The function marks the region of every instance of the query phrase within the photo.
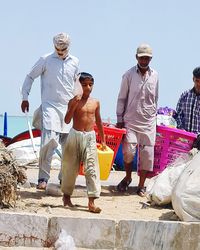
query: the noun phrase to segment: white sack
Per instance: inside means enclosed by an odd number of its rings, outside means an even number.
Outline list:
[[[36,152],[35,154],[31,140],[32,139],[27,139],[23,140],[10,144],[7,148],[9,152],[11,152],[14,158],[19,165],[28,165],[26,164],[37,162],[39,157],[40,143],[40,137],[35,137],[33,140],[35,147]],[[37,158],[36,156],[37,154]]]
[[[200,221],[200,153],[197,153],[194,157],[190,163],[185,169],[179,178],[179,179],[172,192],[172,205],[177,216],[183,221]]]
[[[161,126],[165,125],[163,126],[177,127],[177,123],[176,121],[172,116],[160,114],[157,114],[157,125],[163,125]]]
[[[31,140],[32,139],[27,139],[23,140],[10,144],[7,148],[9,152],[11,152],[14,158],[19,165],[23,165],[24,166],[30,164],[38,164],[41,137],[34,137],[33,140],[36,151],[36,153],[34,152],[33,147]],[[53,156],[52,161],[52,167],[56,168],[61,166],[61,160],[57,153],[56,152]],[[59,144],[58,149],[60,151],[61,151],[61,147]]]
[[[158,175],[150,179],[146,189],[146,195],[147,199],[151,202],[153,202],[158,205],[165,205],[170,203],[171,202],[172,190],[176,184],[178,179],[180,175],[191,160],[191,156],[188,154],[182,156],[175,161],[174,164],[170,165],[166,168]]]

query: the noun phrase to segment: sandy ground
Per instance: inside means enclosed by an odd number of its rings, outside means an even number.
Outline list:
[[[64,216],[85,218],[83,217],[92,218],[103,218],[120,220],[123,219],[133,219],[156,220],[178,220],[171,206],[161,207],[153,207],[149,205],[146,198],[139,197],[136,193],[138,178],[137,174],[133,172],[132,176],[133,180],[127,193],[120,193],[116,191],[116,186],[123,177],[124,176],[124,172],[113,171],[110,175],[107,181],[102,181],[102,190],[101,197],[96,200],[96,205],[100,207],[103,211],[99,214],[95,214],[88,212],[87,203],[88,202],[84,176],[78,176],[75,189],[72,198],[72,202],[78,205],[78,206],[74,208],[64,207],[62,201],[62,195],[59,188],[60,187],[57,179],[58,173],[58,169],[51,170],[51,177],[49,181],[49,187],[52,187],[54,192],[57,195],[52,196],[52,192],[49,188],[50,195],[43,191],[37,190],[35,186],[36,186],[38,170],[37,168],[27,168],[28,182],[31,186],[27,185],[27,187],[20,187],[19,194],[21,198],[17,200],[15,208],[3,209],[4,212],[10,212],[12,211],[22,213],[27,212],[49,216]]]

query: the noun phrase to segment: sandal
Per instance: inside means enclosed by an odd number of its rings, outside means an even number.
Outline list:
[[[40,181],[37,186],[37,189],[42,190],[46,190],[47,184],[47,182],[45,181]]]
[[[125,178],[117,185],[117,189],[119,192],[123,192],[127,191],[129,186],[132,181],[132,179],[131,179],[128,181],[125,180]]]
[[[137,195],[141,196],[139,197],[144,197],[145,195],[145,191],[146,191],[145,187],[143,188],[138,188],[137,191]]]

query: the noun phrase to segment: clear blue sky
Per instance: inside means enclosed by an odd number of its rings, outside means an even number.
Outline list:
[[[0,105],[0,113],[7,111],[8,115],[22,115],[20,107],[21,102],[19,90],[27,73],[40,56],[49,52],[53,51],[52,37],[59,32],[68,32],[72,40],[71,53],[79,58],[81,71],[87,71],[94,75],[95,81],[93,96],[100,100],[102,118],[115,118],[116,101],[121,81],[122,74],[136,63],[135,58],[135,50],[140,43],[147,42],[152,46],[154,56],[150,65],[158,71],[160,80],[159,106],[168,106],[174,108],[181,93],[193,86],[192,73],[193,68],[200,65],[200,43],[199,20],[200,0],[170,0],[166,1],[154,0],[150,1],[132,0],[58,0],[21,0],[15,1],[7,0],[1,2],[0,28],[1,32],[1,55],[0,66],[1,70],[0,79],[1,92]],[[30,115],[40,105],[40,83],[39,79],[34,82],[30,97]]]

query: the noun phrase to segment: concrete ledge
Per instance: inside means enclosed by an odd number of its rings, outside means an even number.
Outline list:
[[[0,246],[11,246],[34,247],[52,247],[57,239],[61,230],[62,229],[66,230],[67,233],[73,237],[77,248],[98,249],[106,249],[147,250],[165,250],[163,249],[172,250],[182,249],[186,250],[195,249],[200,249],[200,223],[195,223],[167,221],[155,221],[133,220],[121,220],[119,221],[106,219],[88,218],[58,217],[48,217],[32,214],[4,213],[0,211]]]
[[[123,249],[140,250],[146,249],[151,250],[162,250],[160,249],[173,250],[182,249],[187,250],[196,249],[200,249],[200,223],[170,222],[172,221],[138,221],[135,220],[131,221],[119,221],[119,227],[121,242]]]
[[[0,212],[0,245],[3,246],[31,246],[35,247],[46,246],[47,244],[46,239],[47,241],[48,223],[48,218],[44,216],[42,216],[31,214],[4,213]]]
[[[90,218],[91,219],[85,218],[73,218],[59,217],[55,217],[50,219],[49,228],[49,233],[48,235],[49,241],[55,242],[59,235],[61,229],[64,229],[68,234],[72,236],[74,240],[77,247],[81,247],[95,249],[112,249],[115,247],[116,235],[116,228],[115,230],[116,223],[114,220]]]

